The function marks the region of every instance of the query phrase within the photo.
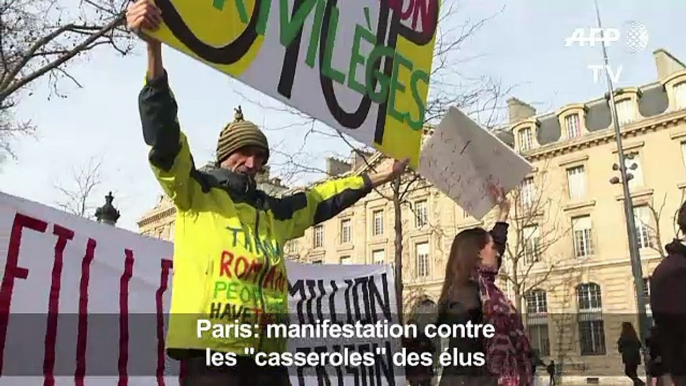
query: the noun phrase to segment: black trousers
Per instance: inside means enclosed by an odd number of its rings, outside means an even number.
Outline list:
[[[634,385],[645,385],[645,382],[638,377],[638,364],[634,363],[625,363],[625,375],[634,381]]]
[[[195,357],[183,360],[184,372],[181,382],[181,386],[234,386],[244,385],[267,386],[291,386],[287,367],[274,367],[266,366],[262,367],[257,365],[252,358],[246,357],[237,357],[237,363],[233,366],[224,366],[218,367],[206,366],[206,357]]]

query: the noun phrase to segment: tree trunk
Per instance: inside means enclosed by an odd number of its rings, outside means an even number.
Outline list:
[[[400,197],[400,176],[393,183],[393,195],[394,217],[394,227],[395,237],[394,241],[395,251],[395,279],[396,299],[398,307],[398,317],[399,323],[403,323],[403,302],[402,265],[402,255],[403,251],[402,238],[402,217]]]

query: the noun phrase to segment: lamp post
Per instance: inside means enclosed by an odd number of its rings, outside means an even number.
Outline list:
[[[622,184],[623,200],[629,244],[629,253],[635,289],[637,311],[639,318],[639,338],[645,348],[646,337],[649,333],[649,326],[644,295],[645,291],[644,287],[642,267],[637,239],[633,204],[628,183],[634,176],[627,171],[626,160],[622,143],[621,131],[616,108],[614,87],[608,70],[610,67],[604,40],[601,44],[604,59],[606,80],[608,87],[606,98],[609,102],[618,150],[619,165],[613,164],[613,170],[619,170],[620,178],[614,177],[609,181],[613,184]],[[603,31],[600,18],[600,14],[597,0],[594,0],[598,27],[603,38]],[[643,349],[644,359],[644,364],[647,370],[647,351]],[[648,385],[652,384],[646,370]],[[633,164],[631,170],[636,170],[636,164]]]

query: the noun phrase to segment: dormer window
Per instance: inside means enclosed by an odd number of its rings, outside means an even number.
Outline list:
[[[577,138],[581,136],[581,122],[579,114],[575,113],[576,114],[571,114],[565,117],[565,124],[567,139]]]
[[[677,110],[682,109],[686,109],[686,81],[676,84],[673,89],[674,93],[675,107]]]
[[[634,120],[634,108],[632,99],[627,99],[616,103],[616,108],[618,120],[618,124],[622,125],[630,123]]]
[[[518,131],[518,143],[520,151],[527,151],[531,149],[533,144],[533,133],[531,128],[525,128]]]

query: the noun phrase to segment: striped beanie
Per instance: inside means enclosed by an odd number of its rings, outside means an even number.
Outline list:
[[[222,130],[219,137],[216,154],[218,163],[222,162],[231,154],[241,148],[248,146],[258,147],[264,150],[266,158],[265,165],[269,157],[269,145],[266,137],[258,127],[252,122],[244,120],[240,105],[235,111],[235,119]]]

